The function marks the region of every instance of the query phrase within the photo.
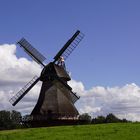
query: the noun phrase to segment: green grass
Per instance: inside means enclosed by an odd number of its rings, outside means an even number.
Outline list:
[[[140,140],[140,123],[116,123],[114,124],[105,124],[91,125],[71,126],[50,127],[46,128],[32,128],[16,130],[12,130],[0,131],[0,140]]]

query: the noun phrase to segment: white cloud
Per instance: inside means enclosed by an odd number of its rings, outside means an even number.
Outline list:
[[[89,113],[94,116],[101,115],[106,115],[109,113],[113,113],[119,117],[122,118],[126,118],[130,120],[137,121],[135,120],[140,121],[140,87],[134,83],[123,85],[125,86],[119,87],[107,87],[99,86],[93,87],[89,90],[85,90],[84,85],[82,82],[78,82],[72,79],[69,83],[70,85],[73,89],[73,91],[77,92],[81,97],[79,101],[77,101],[76,105],[80,113]],[[35,105],[38,98],[40,89],[40,84],[42,83],[38,83],[23,99],[22,102],[18,103],[16,107],[12,107],[12,106],[9,102],[9,100],[13,95],[15,93],[21,88],[30,80],[31,80],[34,75],[39,75],[41,70],[41,67],[33,61],[30,61],[25,58],[17,58],[16,53],[16,47],[14,44],[8,45],[10,44],[8,44],[0,45],[0,100],[0,110],[4,109],[9,110],[11,109],[15,109],[23,113],[30,113]]]
[[[133,121],[140,121],[140,87],[137,85],[133,83],[131,84],[126,84],[125,86],[119,87],[107,87],[107,88],[99,86],[94,87],[86,91],[82,85],[80,90],[79,88],[81,84],[84,85],[80,82],[81,83],[74,81],[75,82],[71,81],[76,84],[75,85],[73,89],[73,90],[77,90],[77,86],[79,90],[79,93],[81,96],[81,98],[76,105],[79,109],[80,113],[84,113],[85,112],[90,114],[94,116],[95,117],[98,115],[103,115],[105,116],[110,113],[113,113],[120,118],[126,118]],[[82,93],[80,93],[81,92],[82,90]]]
[[[41,84],[36,85],[31,91],[29,94],[28,93],[24,99],[23,98],[24,104],[22,102],[17,105],[16,107],[12,107],[10,103],[9,104],[9,99],[18,91],[29,81],[34,77],[32,76],[38,75],[40,74],[41,68],[36,62],[27,60],[26,58],[17,58],[16,53],[16,47],[14,44],[8,45],[10,44],[3,44],[5,45],[0,45],[0,86],[0,109],[9,109],[7,110],[14,109],[18,109],[20,112],[20,109],[24,108],[26,110],[25,108],[29,107],[31,107],[33,108],[34,103],[35,105],[35,99],[37,98],[39,92],[35,92],[35,91],[39,91],[40,85]],[[30,100],[29,99],[33,101],[34,101],[34,102],[25,102],[26,100]],[[29,113],[29,110],[28,111]]]
[[[25,82],[25,80],[28,80],[36,74],[39,74],[40,70],[40,66],[33,61],[30,61],[25,58],[17,58],[15,54],[16,52],[16,46],[12,44],[13,45],[3,44],[5,45],[0,45],[0,68],[1,66],[0,73],[0,77],[1,75],[0,81],[4,82]]]

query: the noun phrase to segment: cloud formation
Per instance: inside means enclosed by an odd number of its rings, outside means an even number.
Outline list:
[[[37,97],[37,95],[35,95],[39,92],[35,92],[35,90],[39,90],[40,85],[36,85],[27,96],[23,99],[24,103],[25,104],[20,104],[14,108],[14,106],[13,108],[9,102],[9,99],[18,91],[29,81],[34,77],[32,76],[38,75],[40,74],[41,68],[36,62],[27,60],[26,58],[17,58],[16,53],[16,46],[13,44],[2,44],[4,45],[0,45],[0,86],[0,110],[5,109],[9,109],[7,110],[13,109],[22,110],[23,107],[25,111],[28,107],[33,107],[33,102],[35,97]],[[25,102],[26,98],[27,100],[31,99],[33,101],[31,102]]]
[[[140,113],[140,87],[134,83],[123,85],[125,86],[119,87],[107,87],[97,86],[87,90],[84,89],[84,85],[80,82],[75,82],[77,81],[72,80],[70,84],[71,85],[72,85],[74,90],[78,90],[81,97],[80,101],[77,103],[77,107],[78,107],[80,112],[83,113],[89,113],[95,117],[99,115],[103,115],[105,116],[110,113],[112,113],[122,119],[122,118],[126,118],[129,120],[136,121],[140,121],[140,117],[139,119]]]
[[[136,121],[140,121],[140,87],[134,83],[124,85],[124,86],[120,87],[116,86],[117,87],[107,87],[99,86],[93,87],[89,90],[85,90],[84,84],[75,80],[71,80],[69,83],[70,85],[73,89],[73,91],[77,92],[81,97],[79,101],[77,101],[76,105],[80,113],[89,113],[95,117],[95,116],[100,115],[106,115],[109,113],[113,113],[117,116],[121,118],[126,118],[129,120]],[[23,114],[30,113],[35,105],[38,98],[41,85],[41,83],[39,83],[24,97],[20,103],[18,103],[16,107],[11,107],[13,106],[9,103],[9,99],[18,91],[29,81],[31,80],[34,75],[39,75],[41,70],[41,67],[33,61],[30,61],[25,58],[17,58],[16,53],[16,46],[13,44],[5,44],[0,46],[0,100],[0,110],[4,109],[7,110],[15,109],[23,113]]]

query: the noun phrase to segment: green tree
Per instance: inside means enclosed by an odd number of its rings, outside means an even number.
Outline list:
[[[91,117],[88,113],[84,113],[84,114],[79,115],[79,120],[80,120],[86,123],[90,123],[91,121]]]
[[[106,119],[104,116],[98,116],[97,118],[93,118],[92,121],[92,123],[97,124],[105,123]]]
[[[4,110],[0,111],[0,127],[1,131],[3,129],[9,129],[18,128],[22,125],[20,123],[21,121],[21,116],[20,112],[14,111],[14,110],[10,112],[10,111],[9,111]]]
[[[15,128],[19,128],[21,125],[21,120],[22,118],[21,113],[14,110],[12,110],[10,115],[11,121],[12,119],[11,127]]]
[[[10,111],[7,111],[4,110],[0,111],[0,129],[10,129],[11,122],[10,115]]]
[[[107,115],[106,118],[106,123],[112,123],[121,122],[121,120],[117,118],[114,114],[111,113]]]

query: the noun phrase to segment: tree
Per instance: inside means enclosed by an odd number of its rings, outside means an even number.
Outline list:
[[[21,119],[21,115],[20,112],[14,111],[14,110],[10,112],[10,111],[9,111],[4,110],[0,111],[0,128],[1,130],[5,129],[9,129],[18,128],[22,125],[20,123]]]
[[[79,120],[85,122],[86,123],[90,123],[91,121],[91,117],[88,113],[84,113],[84,114],[79,115]]]
[[[7,111],[4,110],[0,111],[0,129],[10,129],[11,120],[10,117],[10,111]]]
[[[97,118],[93,118],[92,121],[92,123],[97,124],[105,123],[106,119],[104,116],[98,116]]]
[[[114,114],[111,113],[107,115],[106,118],[106,123],[112,123],[121,122],[121,120],[117,118]]]
[[[22,125],[20,123],[22,118],[21,113],[14,110],[12,110],[10,115],[11,121],[12,119],[11,127],[16,128],[20,127]]]
[[[126,122],[130,122],[124,118],[120,121],[126,123]]]

